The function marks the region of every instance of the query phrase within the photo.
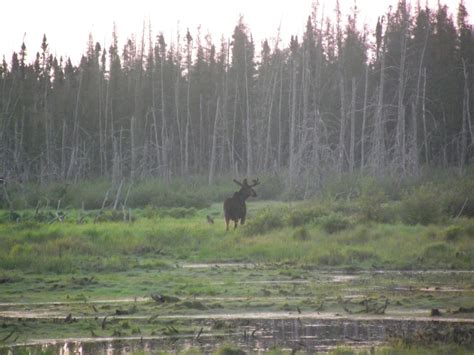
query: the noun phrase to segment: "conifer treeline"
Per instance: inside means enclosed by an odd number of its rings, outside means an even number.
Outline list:
[[[319,186],[328,178],[357,171],[378,174],[416,175],[423,165],[466,167],[473,153],[474,37],[465,6],[460,2],[455,21],[448,13],[447,7],[410,9],[402,0],[396,10],[381,16],[374,29],[360,31],[356,11],[343,20],[337,7],[335,23],[323,18],[315,5],[302,38],[292,37],[289,44],[281,40],[264,41],[257,50],[250,31],[241,17],[230,41],[222,40],[216,47],[211,38],[188,32],[174,44],[167,44],[162,33],[155,38],[144,33],[142,40],[129,39],[123,48],[118,47],[115,30],[111,46],[106,50],[90,36],[87,52],[78,65],[49,54],[46,35],[33,63],[28,63],[26,44],[0,67],[0,172],[10,178],[44,182],[108,177],[117,182],[126,177],[133,180],[159,176],[166,179],[189,174],[206,175],[211,183],[216,175],[226,173],[250,175],[265,172],[287,172],[289,186],[310,190]]]

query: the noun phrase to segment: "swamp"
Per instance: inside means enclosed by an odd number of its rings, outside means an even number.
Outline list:
[[[457,199],[451,192],[438,195],[436,201],[423,198],[427,186],[435,190],[434,184],[410,186],[411,194],[402,194],[399,201],[377,195],[380,183],[363,184],[359,197],[347,199],[316,199],[307,201],[257,200],[248,202],[248,220],[245,225],[226,231],[221,203],[212,203],[207,207],[149,207],[123,210],[41,207],[31,210],[4,211],[1,216],[0,233],[0,353],[146,353],[150,352],[223,353],[241,352],[300,353],[326,352],[333,353],[469,353],[474,347],[474,221],[467,216],[470,206],[464,207],[463,216],[450,217],[449,209]],[[473,184],[471,179],[458,179],[461,192]],[[438,221],[425,221],[433,212]]]
[[[473,22],[474,0],[409,1],[405,0],[226,0],[133,0],[83,0],[72,5],[62,1],[2,1],[0,28],[0,208],[0,355],[33,354],[315,354],[349,355],[474,354],[474,27]]]

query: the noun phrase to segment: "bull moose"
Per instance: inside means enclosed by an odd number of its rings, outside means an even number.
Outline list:
[[[224,213],[226,225],[226,230],[229,230],[229,223],[231,220],[235,222],[234,229],[237,228],[238,223],[239,219],[242,226],[245,223],[246,213],[246,202],[247,198],[252,197],[258,196],[253,188],[254,187],[259,184],[259,179],[253,180],[251,185],[248,184],[247,179],[245,179],[241,182],[234,179],[234,182],[241,187],[239,191],[235,192],[232,197],[227,198],[224,202]]]

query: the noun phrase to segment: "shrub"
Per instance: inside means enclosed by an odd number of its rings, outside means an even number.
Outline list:
[[[358,244],[363,244],[367,243],[371,239],[376,239],[377,236],[373,229],[366,225],[357,225],[352,231],[345,233],[339,240],[345,244],[353,245]]]
[[[453,217],[459,216],[474,217],[474,179],[467,177],[469,178],[464,178],[455,180],[448,186],[444,188],[443,208],[443,212]]]
[[[108,210],[103,212],[102,213],[102,214],[97,217],[96,221],[99,222],[116,222],[125,221],[123,220],[129,221],[130,216],[129,218],[128,209],[125,213],[125,217],[123,211],[115,210]],[[136,220],[135,219],[135,218],[132,212],[132,221]]]
[[[155,201],[156,195],[161,193],[163,189],[160,183],[156,182],[155,183],[151,182],[147,182],[131,187],[130,191],[127,204],[132,207],[139,207],[151,205],[155,205]]]
[[[460,238],[464,236],[471,237],[469,238],[474,238],[474,220],[469,218],[461,218],[456,220],[456,223],[449,226],[444,230],[444,235],[446,240],[450,242],[455,242]]]
[[[333,213],[329,215],[319,218],[318,222],[327,233],[332,234],[349,228],[353,225],[348,218],[338,213]]]
[[[153,207],[154,206],[148,205],[142,210],[142,213],[145,218],[151,219],[156,217],[159,216],[160,210]]]
[[[158,215],[163,216],[167,216],[178,219],[183,218],[191,217],[195,215],[197,211],[194,207],[189,208],[177,207],[176,208],[166,209],[161,209],[158,211]]]
[[[359,207],[362,218],[366,220],[371,221],[385,222],[386,217],[383,212],[383,204],[387,202],[388,198],[384,191],[367,187],[365,187],[362,192],[358,200]]]
[[[244,355],[247,353],[246,352],[235,346],[230,344],[224,344],[216,350],[215,355]]]
[[[454,242],[462,235],[463,231],[462,227],[458,225],[452,225],[448,227],[447,227],[444,232],[446,240],[450,242]]]
[[[434,185],[430,184],[425,184],[409,193],[405,193],[402,199],[400,208],[401,218],[404,223],[413,225],[418,224],[426,225],[432,223],[436,223],[440,221],[442,217],[442,214],[440,202],[440,193]]]
[[[351,261],[352,262],[365,262],[369,261],[374,262],[379,261],[379,257],[373,252],[369,250],[359,249],[351,249],[347,251],[347,259]]]
[[[298,228],[293,232],[293,238],[297,240],[304,241],[310,239],[310,237],[309,233],[305,227],[303,226]]]
[[[423,253],[423,259],[426,260],[438,263],[439,262],[450,262],[455,257],[455,253],[454,249],[450,246],[446,244],[442,243],[436,243],[426,247]]]
[[[319,218],[328,214],[321,206],[310,206],[306,207],[299,207],[293,210],[289,211],[285,219],[287,224],[294,227],[304,225],[315,221]]]
[[[106,196],[107,191],[110,189],[110,181],[100,180],[98,181],[94,181],[81,183],[69,186],[67,189],[67,194],[65,200],[61,202],[63,206],[70,205],[74,206],[77,208],[84,206],[84,209],[88,210],[93,209],[100,209]],[[113,197],[109,191],[108,200],[106,202],[110,204]],[[46,192],[45,197],[49,198]]]
[[[199,209],[208,207],[211,205],[211,201],[210,197],[198,191],[194,192],[169,190],[164,191],[160,191],[154,195],[151,199],[151,204],[155,207],[164,207],[168,208],[177,207],[182,207],[189,208],[193,207]]]
[[[249,221],[245,230],[247,234],[252,235],[258,234],[262,234],[271,230],[284,227],[284,222],[283,211],[280,209],[265,209],[257,213],[256,217]]]
[[[318,260],[318,264],[326,266],[336,266],[343,265],[346,261],[346,259],[344,255],[338,251],[333,251],[329,253],[319,256]]]
[[[274,175],[267,177],[262,177],[260,180],[261,183],[255,188],[259,199],[267,200],[271,199],[273,200],[282,198],[282,194],[285,189],[285,183],[284,179],[278,176]]]

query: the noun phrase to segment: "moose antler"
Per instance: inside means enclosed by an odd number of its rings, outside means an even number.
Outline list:
[[[249,186],[252,187],[253,187],[259,184],[260,184],[258,177],[257,179],[253,179],[252,181],[252,185]]]
[[[241,187],[245,186],[242,184],[242,183],[235,179],[233,179],[234,183],[235,183]],[[244,182],[246,181],[245,179]]]
[[[248,181],[245,177],[242,182],[237,181],[239,180],[233,179],[233,180],[235,183],[241,187],[253,187],[259,184],[259,179],[253,179],[251,185],[248,184]]]

